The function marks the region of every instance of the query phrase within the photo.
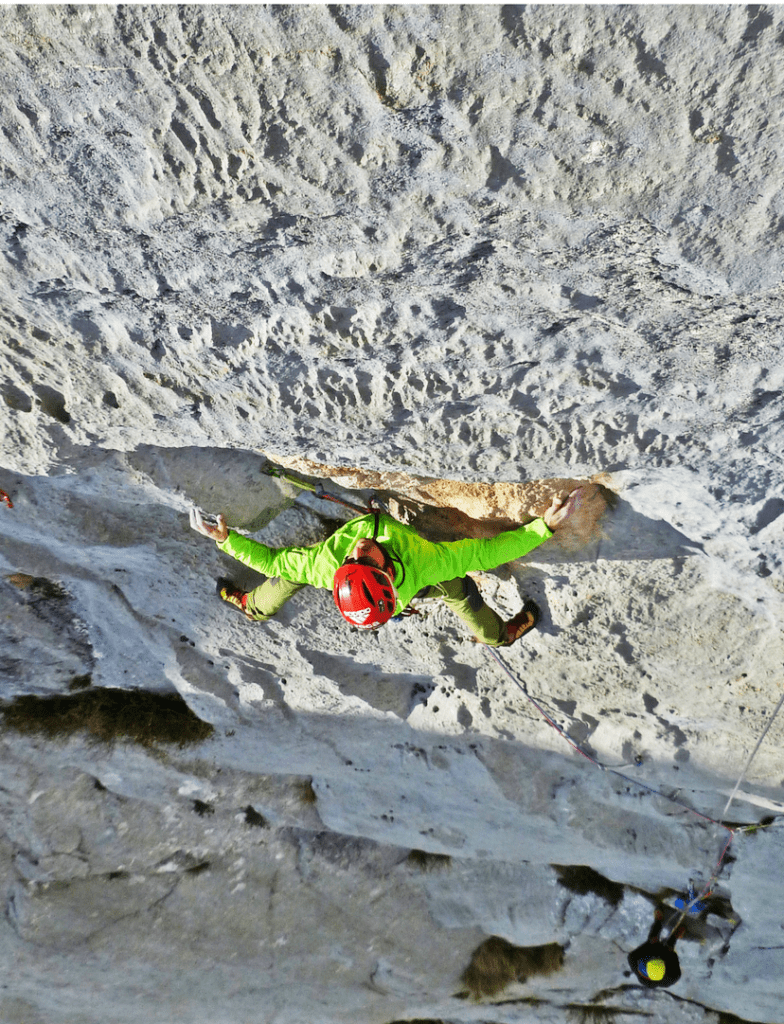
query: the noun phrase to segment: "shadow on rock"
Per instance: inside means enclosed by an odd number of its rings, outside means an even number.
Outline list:
[[[604,521],[597,556],[609,560],[650,560],[691,557],[704,552],[704,544],[693,540],[664,520],[650,518],[634,510],[630,503],[620,500],[612,515]]]

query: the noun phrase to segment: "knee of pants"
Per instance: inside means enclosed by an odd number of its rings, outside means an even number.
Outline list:
[[[477,612],[481,609],[484,603],[476,583],[473,578],[466,576],[463,580],[464,587],[466,594],[466,598],[472,611]]]
[[[485,605],[476,583],[471,576],[465,576],[446,581],[439,585],[442,597],[456,601],[466,601],[469,609],[476,613]]]

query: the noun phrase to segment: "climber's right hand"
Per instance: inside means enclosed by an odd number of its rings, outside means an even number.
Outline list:
[[[191,528],[202,535],[207,537],[213,540],[217,543],[221,543],[227,539],[228,535],[228,529],[224,515],[219,513],[214,524],[205,519],[204,514],[197,508],[192,508],[190,512],[190,522]]]

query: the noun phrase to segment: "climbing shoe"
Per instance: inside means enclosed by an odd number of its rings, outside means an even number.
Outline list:
[[[222,600],[239,610],[248,618],[251,618],[246,609],[247,593],[239,589],[233,581],[227,578],[221,578],[217,580],[216,591]]]
[[[527,600],[520,612],[505,624],[507,632],[507,643],[503,646],[509,646],[535,628],[540,618],[540,610],[533,600]]]

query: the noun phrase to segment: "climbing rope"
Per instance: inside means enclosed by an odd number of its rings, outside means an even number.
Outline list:
[[[746,775],[750,766],[781,708],[784,703],[784,695],[782,695],[768,723],[760,736],[758,741],[747,761],[730,796],[722,814],[722,818],[725,818],[730,807]]]
[[[748,828],[740,827],[734,830],[728,829],[730,834],[712,875],[702,892],[693,898],[684,906],[683,910],[676,923],[675,928],[679,927],[685,917],[695,905],[711,893],[714,885],[718,879],[722,863],[732,840],[738,832],[748,831]],[[775,719],[784,703],[784,694],[780,699],[769,721],[760,736],[739,777],[720,817],[725,818],[732,803],[751,765]],[[721,827],[728,828],[723,824]]]
[[[615,775],[633,784],[684,808],[691,813],[725,830],[727,837],[712,873],[707,883],[698,894],[689,893],[689,899],[683,903],[683,908],[671,930],[674,934],[691,910],[711,895],[722,869],[727,853],[734,838],[737,833],[751,830],[757,826],[732,828],[721,820],[715,819],[673,797],[610,766],[603,763],[586,752],[568,736],[563,728],[551,718],[504,663],[495,649],[485,645],[485,649],[528,700],[554,729],[565,739],[570,746],[601,770]],[[751,765],[775,719],[784,703],[784,694],[780,699],[771,717],[756,744],[744,767],[721,815],[724,819]]]
[[[624,773],[614,767],[607,765],[590,755],[571,739],[562,727],[550,717],[536,700],[530,695],[522,684],[506,665],[494,648],[484,645],[487,652],[497,663],[509,678],[552,727],[561,735],[572,748],[601,770],[617,776],[631,783],[682,807],[692,813],[711,823],[732,831],[720,821],[709,816],[670,795]]]
[[[507,666],[494,648],[484,645],[485,649],[530,703],[535,707],[550,726],[554,728],[571,747],[598,768],[659,796],[681,807],[727,832],[727,837],[711,876],[707,883],[699,893],[695,895],[690,891],[688,901],[684,901],[682,910],[672,929],[673,933],[677,930],[691,910],[711,895],[720,873],[729,848],[737,832],[747,831],[744,827],[733,829],[720,820],[713,818],[666,793],[630,776],[611,766],[607,765],[590,755],[571,739],[565,731],[542,707],[536,699],[529,694],[523,685]],[[724,819],[754,758],[784,703],[784,694],[779,701],[769,721],[759,738],[740,775],[721,816]]]
[[[371,495],[365,507],[352,503],[326,491],[320,482],[313,484],[307,482],[290,473],[285,472],[272,463],[267,463],[262,468],[262,472],[275,478],[281,479],[299,488],[313,493],[317,497],[339,504],[353,511],[359,515],[365,515],[381,509],[385,511],[383,504],[375,495]]]

